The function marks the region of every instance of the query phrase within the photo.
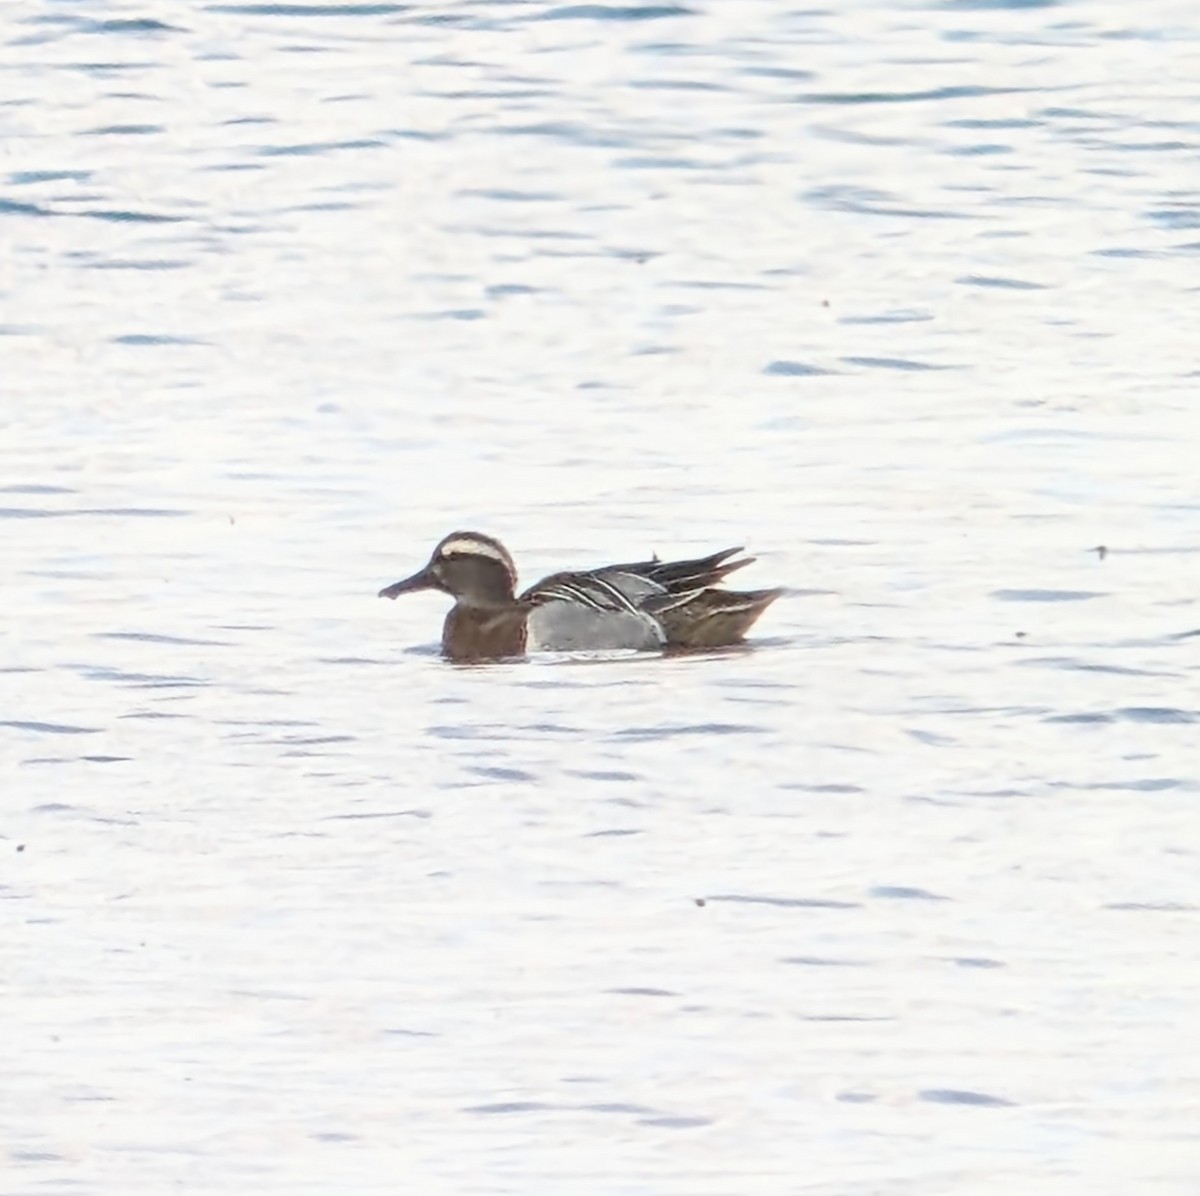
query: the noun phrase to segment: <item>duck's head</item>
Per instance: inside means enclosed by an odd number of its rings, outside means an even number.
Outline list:
[[[513,601],[516,583],[516,570],[510,554],[498,540],[485,534],[459,530],[445,537],[434,550],[426,566],[411,576],[386,587],[379,592],[380,597],[395,598],[403,594],[430,589],[450,594],[463,606],[496,606]]]

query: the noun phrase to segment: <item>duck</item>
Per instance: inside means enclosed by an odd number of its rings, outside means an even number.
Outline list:
[[[741,547],[725,549],[700,558],[676,561],[648,560],[552,574],[518,594],[516,565],[509,550],[495,537],[475,531],[452,531],[437,544],[426,564],[414,574],[381,589],[378,596],[391,599],[425,590],[439,591],[455,599],[442,627],[441,654],[450,661],[473,662],[518,657],[534,652],[705,650],[739,644],[764,611],[785,591],[781,588],[738,591],[717,588],[727,575],[754,562]]]

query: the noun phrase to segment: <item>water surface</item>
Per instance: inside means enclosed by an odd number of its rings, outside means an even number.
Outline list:
[[[5,1193],[342,1192],[700,1194],[1194,1193],[1200,1073],[1188,1049],[1197,1003],[1197,694],[1196,267],[1200,241],[1200,55],[1189,5],[1087,2],[557,4],[546,1],[85,6],[37,0],[0,17],[5,155],[0,165],[0,565],[6,578],[0,716]],[[455,526],[502,536],[529,580],[559,568],[745,544],[759,559],[746,584],[789,586],[744,652],[670,659],[560,660],[457,669],[437,658],[438,598],[375,599]]]

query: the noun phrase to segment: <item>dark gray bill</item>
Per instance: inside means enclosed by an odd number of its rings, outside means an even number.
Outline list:
[[[394,583],[380,590],[378,596],[393,599],[403,594],[410,593],[436,587],[436,582],[428,567],[419,571],[410,577]]]

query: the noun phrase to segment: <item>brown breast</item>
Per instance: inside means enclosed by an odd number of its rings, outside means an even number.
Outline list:
[[[526,612],[519,608],[497,610],[456,606],[448,614],[444,624],[442,642],[443,655],[449,659],[463,661],[523,655],[526,647]]]

